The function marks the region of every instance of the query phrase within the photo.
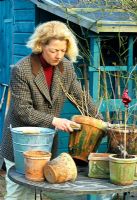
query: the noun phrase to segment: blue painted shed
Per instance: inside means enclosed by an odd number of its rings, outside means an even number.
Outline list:
[[[99,1],[102,3],[78,0],[29,0],[0,0],[0,29],[1,39],[0,51],[1,55],[0,64],[0,83],[2,83],[0,90],[1,99],[0,106],[2,103],[0,118],[0,142],[1,140],[3,123],[5,112],[5,108],[7,95],[7,88],[5,84],[9,84],[11,67],[21,58],[31,52],[25,45],[30,35],[31,35],[37,24],[51,20],[60,20],[67,23],[75,33],[79,41],[79,45],[81,54],[81,59],[76,65],[78,76],[81,80],[83,85],[88,88],[91,94],[98,105],[99,111],[103,113],[105,120],[113,122],[122,120],[124,108],[121,101],[121,95],[124,88],[128,86],[129,94],[133,99],[131,105],[131,117],[132,122],[136,123],[137,103],[137,79],[136,68],[137,54],[135,50],[137,46],[137,25],[135,16],[131,13],[124,10],[119,7],[119,4],[105,3],[109,1]],[[78,112],[71,103],[67,101],[62,111],[62,116],[69,118]],[[59,138],[59,152],[67,151],[68,141],[68,134],[60,131]],[[104,151],[103,146],[100,151]]]

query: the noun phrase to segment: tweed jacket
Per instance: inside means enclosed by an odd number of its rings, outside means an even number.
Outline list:
[[[10,124],[14,127],[30,126],[54,128],[52,124],[53,117],[59,117],[61,110],[66,99],[66,97],[59,83],[58,78],[59,76],[61,81],[67,92],[73,92],[74,97],[80,100],[82,90],[73,67],[70,61],[65,58],[59,65],[55,67],[52,81],[51,90],[49,91],[45,78],[44,72],[42,66],[38,62],[38,55],[36,60],[35,67],[30,55],[21,60],[13,67],[11,75],[10,87],[11,95],[10,105],[6,117],[4,125],[3,133],[2,146],[2,153],[3,157],[11,161],[14,161],[13,149],[11,133],[9,128]],[[90,112],[94,117],[96,114],[96,108],[91,99],[88,106]]]

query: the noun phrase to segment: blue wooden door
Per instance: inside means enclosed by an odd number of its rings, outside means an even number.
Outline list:
[[[12,35],[12,31],[13,23],[12,14],[13,2],[8,0],[4,0],[6,1],[0,1],[0,56],[1,54],[0,63],[0,142],[1,144],[2,134],[3,124],[4,120],[6,104],[8,90],[10,65],[11,65],[12,61],[12,40],[13,42]]]

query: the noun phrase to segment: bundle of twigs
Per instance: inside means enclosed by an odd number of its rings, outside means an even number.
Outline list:
[[[63,84],[60,79],[61,78],[58,78],[59,82],[60,85],[67,98],[75,105],[81,114],[82,115],[87,116],[91,116],[88,109],[89,93],[90,92],[86,92],[85,88],[82,90],[81,99],[76,99],[73,94],[69,94],[65,88]]]

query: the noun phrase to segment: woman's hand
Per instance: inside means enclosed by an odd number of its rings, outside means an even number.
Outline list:
[[[58,118],[54,117],[52,123],[53,126],[55,126],[55,128],[66,132],[72,132],[73,130],[72,126],[73,127],[81,128],[79,127],[81,127],[80,124],[78,124],[70,120],[63,118]]]

